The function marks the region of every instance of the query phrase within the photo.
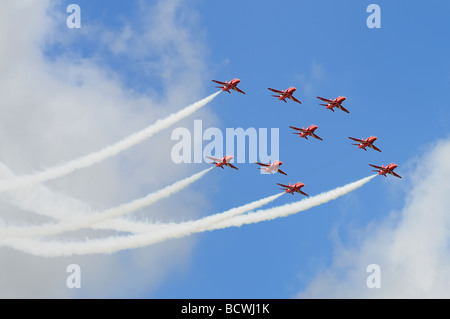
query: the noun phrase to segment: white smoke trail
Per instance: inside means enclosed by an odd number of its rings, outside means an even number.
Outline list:
[[[75,219],[96,212],[89,204],[60,193],[54,191],[42,184],[39,184],[28,187],[2,193],[0,197],[15,206],[25,211],[28,211],[39,215],[53,218],[60,221],[66,221]],[[90,226],[94,229],[113,230],[121,232],[129,232],[133,233],[134,229],[149,231],[160,225],[158,224],[150,224],[146,222],[142,222],[132,221],[121,218],[116,218]],[[4,163],[0,162],[0,178],[12,178],[16,176]],[[162,226],[167,224],[159,224]]]
[[[214,220],[204,220],[208,217],[195,221],[179,224],[167,229],[162,230],[158,232],[142,234],[124,237],[112,237],[100,240],[92,240],[85,242],[46,242],[28,239],[17,239],[11,238],[0,241],[1,245],[7,246],[35,255],[50,257],[65,256],[76,254],[80,255],[102,253],[113,253],[121,250],[146,246],[172,238],[179,238],[197,232],[209,231],[233,226],[237,227],[247,224],[270,220],[280,217],[284,217],[320,205],[344,195],[364,185],[376,176],[376,174],[346,185],[297,202],[265,210],[262,210],[246,215],[232,217],[228,215],[224,216],[227,212],[214,215]]]
[[[90,226],[112,218],[124,215],[150,205],[179,191],[185,188],[202,177],[214,167],[210,167],[185,179],[178,181],[173,184],[148,195],[142,198],[137,199],[125,204],[100,212],[93,213],[89,215],[75,218],[55,224],[49,224],[37,226],[21,227],[8,227],[0,228],[0,238],[14,237],[16,238],[29,237],[46,236],[58,234],[67,231],[71,231]]]
[[[159,119],[153,124],[140,131],[133,134],[119,141],[112,145],[105,147],[99,151],[92,153],[58,166],[48,169],[44,171],[28,175],[19,176],[11,179],[4,180],[0,182],[0,192],[33,185],[69,174],[79,169],[88,167],[115,155],[135,145],[140,143],[166,128],[172,125],[193,113],[214,99],[221,91],[218,91],[203,99],[190,105],[179,111],[170,115],[163,119]]]
[[[181,223],[153,223],[151,224],[143,222],[137,222],[122,220],[113,220],[110,225],[108,222],[102,223],[102,229],[104,225],[108,229],[120,229],[121,231],[125,231],[136,234],[143,234],[158,231],[167,231],[177,226],[183,225],[188,227],[194,223],[198,222],[201,220],[193,221],[189,221]],[[249,211],[256,209],[273,201],[285,193],[281,193],[279,194],[273,195],[244,205],[236,208],[234,208],[222,213],[218,213],[201,219],[204,223],[214,224],[226,219],[243,214]]]
[[[92,213],[94,210],[89,204],[52,190],[42,184],[33,185],[33,186],[5,192],[0,194],[1,199],[23,210],[43,216],[50,217],[59,220],[67,220],[75,217]],[[9,178],[13,178],[16,176],[4,163],[0,162],[0,179]]]
[[[53,218],[60,221],[67,221],[76,219],[86,215],[95,213],[96,212],[89,204],[60,193],[54,191],[42,184],[36,185],[0,194],[1,197],[13,205],[23,210],[31,212],[39,215]],[[114,218],[91,226],[92,229],[99,230],[112,230],[120,232],[139,233],[152,231],[157,227],[168,227],[172,224],[156,223],[151,223],[143,221],[134,221],[121,218]],[[15,176],[14,174],[4,163],[0,162],[0,178],[11,178]],[[20,233],[23,229],[21,227]]]
[[[210,230],[221,229],[231,227],[239,227],[245,224],[257,223],[263,221],[268,221],[276,218],[288,216],[328,202],[346,194],[361,187],[378,175],[374,174],[365,178],[335,189],[322,193],[318,195],[306,198],[300,201],[264,210],[259,211],[246,215],[240,216],[224,221],[213,226]]]
[[[104,253],[111,253],[126,249],[142,247],[172,238],[180,238],[198,232],[205,231],[212,225],[231,217],[239,215],[262,206],[282,196],[285,193],[279,193],[239,207],[231,209],[225,212],[213,215],[194,221],[185,222],[172,227],[166,227],[159,231],[124,237],[112,237],[100,240],[92,240],[84,243],[70,242],[45,242],[22,238],[10,238],[1,240],[0,245],[7,246],[33,254],[47,257],[66,256],[77,254],[83,255],[87,254]]]
[[[213,230],[231,227],[239,227],[245,224],[257,223],[262,221],[266,221],[281,217],[283,217],[303,211],[335,199],[348,193],[362,186],[378,175],[375,174],[360,180],[332,190],[322,193],[318,195],[306,198],[300,201],[285,205],[263,210],[245,215],[237,216],[233,218],[229,218],[210,227],[208,230]],[[138,223],[123,221],[118,221],[118,225],[123,224],[120,229],[134,233],[142,233],[155,230],[155,226],[161,229],[164,227],[173,227],[178,225],[176,224],[154,224]]]

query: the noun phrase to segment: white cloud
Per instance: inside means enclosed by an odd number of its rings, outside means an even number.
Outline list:
[[[360,243],[357,247],[337,247],[332,265],[327,269],[319,273],[297,297],[304,298],[450,298],[450,195],[450,140],[442,140],[432,145],[422,157],[414,160],[415,168],[409,174],[405,173],[403,182],[408,184],[410,190],[407,195],[404,207],[399,211],[392,211],[388,219],[379,224],[371,224],[363,231],[358,232]],[[366,267],[371,264],[379,264],[381,271],[381,288],[367,288],[366,280],[370,273],[366,272]]]
[[[299,84],[302,89],[304,95],[313,95],[317,88],[320,83],[323,79],[324,75],[324,69],[322,65],[314,61],[311,64],[311,68],[310,72],[297,73],[295,74],[296,80]]]
[[[27,174],[87,154],[141,129],[158,118],[202,98],[205,93],[202,89],[207,73],[202,50],[205,46],[202,39],[195,36],[192,29],[201,29],[192,18],[197,13],[178,1],[161,1],[150,7],[140,4],[145,14],[124,30],[128,32],[115,43],[115,54],[122,49],[123,60],[138,69],[145,64],[146,58],[151,56],[154,61],[163,62],[155,78],[163,77],[161,83],[162,92],[151,96],[142,94],[124,85],[124,78],[99,61],[99,57],[81,58],[72,52],[65,52],[50,61],[42,53],[48,41],[57,41],[64,32],[57,28],[65,27],[65,15],[58,13],[49,1],[9,1],[0,3],[0,91],[1,107],[0,126],[1,160],[17,174]],[[116,254],[85,257],[48,259],[35,257],[5,248],[0,249],[0,297],[61,297],[82,295],[92,297],[124,296],[128,293],[151,292],[171,269],[182,270],[188,262],[194,238]],[[59,192],[79,199],[98,209],[103,209],[134,199],[193,173],[198,167],[188,167],[173,164],[170,159],[170,129],[165,132],[121,155],[88,169],[77,172],[46,184]],[[179,200],[166,201],[153,207],[155,218],[177,219],[176,213],[182,206],[183,218],[198,217],[198,207],[204,208],[207,203],[204,196],[188,189]],[[29,223],[42,220],[0,201],[0,223]],[[72,263],[80,264],[82,272],[82,289],[77,291],[66,288],[66,266]],[[100,27],[90,27],[89,36],[104,40],[109,32]],[[204,109],[195,115],[207,123],[215,119],[210,111]],[[145,32],[143,36],[135,30],[138,21]],[[196,201],[182,201],[191,194]],[[89,23],[83,19],[81,30]],[[105,51],[105,42],[98,41]],[[189,126],[193,119],[183,122]]]

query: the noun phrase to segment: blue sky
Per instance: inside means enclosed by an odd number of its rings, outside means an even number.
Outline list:
[[[155,297],[185,297],[288,298],[307,284],[309,279],[330,263],[333,256],[333,236],[338,236],[344,244],[355,245],[352,230],[362,228],[371,222],[383,220],[391,210],[400,208],[404,201],[401,182],[408,183],[408,171],[402,169],[411,158],[420,154],[424,145],[448,134],[448,111],[444,103],[449,87],[449,42],[445,40],[445,17],[449,9],[442,1],[429,5],[381,1],[382,29],[369,29],[366,24],[368,2],[332,1],[308,2],[288,1],[281,3],[263,1],[257,3],[202,3],[198,9],[207,32],[214,78],[221,79],[241,78],[241,88],[247,92],[247,96],[221,96],[213,105],[224,127],[280,127],[280,155],[289,177],[257,175],[252,164],[245,165],[237,178],[233,171],[220,179],[224,191],[212,195],[219,210],[275,190],[275,182],[301,181],[305,183],[305,191],[315,194],[371,174],[367,163],[399,163],[398,172],[405,177],[402,181],[379,178],[349,196],[294,216],[260,224],[199,235],[200,239],[195,251],[189,274],[173,277]],[[344,94],[350,114],[326,111],[319,106],[315,96],[335,97]],[[289,125],[307,126],[313,123],[319,124],[318,133],[325,141],[301,140],[290,134]],[[302,101],[302,105],[275,101],[265,87],[285,88],[297,86],[296,96]],[[350,145],[347,136],[365,137],[378,135],[377,145],[384,151],[379,154],[372,151],[364,152]],[[276,202],[282,204],[294,199],[285,196]],[[389,196],[389,182],[394,189],[396,196]],[[244,183],[244,187],[236,192],[235,183]],[[318,68],[321,75],[314,77],[314,68]],[[311,85],[310,91],[304,92],[305,84]]]
[[[157,266],[140,261],[138,273],[126,268],[133,258],[129,251],[116,253],[117,262],[122,264],[121,282],[130,278],[124,289],[104,277],[85,286],[106,284],[110,292],[80,291],[74,296],[148,298],[283,298],[325,296],[316,293],[313,284],[320,282],[331,291],[339,291],[339,278],[347,278],[352,266],[340,268],[336,264],[350,265],[357,253],[343,263],[347,252],[360,251],[370,234],[388,222],[401,224],[401,213],[410,201],[411,191],[416,185],[412,175],[422,170],[416,161],[425,158],[436,141],[449,138],[449,112],[447,104],[450,81],[450,44],[448,40],[450,4],[444,1],[375,1],[233,1],[224,2],[198,0],[187,3],[171,1],[166,4],[173,13],[174,24],[188,34],[187,39],[193,43],[187,58],[174,67],[168,81],[155,71],[166,56],[184,56],[185,43],[175,50],[177,37],[163,49],[151,45],[144,49],[138,45],[147,23],[153,28],[165,27],[150,20],[157,2],[123,1],[79,1],[83,26],[78,30],[65,28],[65,7],[75,1],[64,1],[51,9],[60,14],[53,27],[59,29],[54,39],[49,39],[43,49],[45,59],[52,62],[68,56],[75,63],[87,60],[110,73],[128,94],[148,97],[158,104],[157,114],[167,114],[164,103],[170,100],[167,110],[176,110],[216,91],[211,79],[222,80],[241,79],[240,87],[247,95],[222,93],[206,106],[207,111],[194,114],[178,126],[191,126],[194,120],[204,119],[203,128],[217,127],[225,133],[225,128],[278,128],[280,133],[279,149],[282,168],[288,175],[261,175],[253,163],[238,163],[239,171],[216,169],[190,187],[193,199],[188,202],[193,208],[196,200],[202,203],[187,217],[183,215],[184,204],[166,201],[160,206],[178,210],[173,219],[185,220],[192,216],[201,217],[226,210],[279,192],[276,183],[303,182],[305,192],[314,195],[371,175],[370,163],[378,165],[394,162],[398,164],[397,172],[403,179],[377,177],[361,188],[336,200],[295,215],[266,222],[193,235],[183,259],[173,265],[170,260],[179,258],[172,247],[185,247],[185,238],[137,249],[160,257]],[[348,98],[343,104],[351,113],[332,112],[319,105],[316,96],[334,98],[341,95]],[[291,86],[297,87],[295,95],[302,103],[284,103],[272,97],[268,87],[285,89]],[[358,150],[347,137],[365,138],[372,135],[379,137],[376,144],[383,152]],[[317,134],[325,140],[300,139],[289,130],[289,125],[301,127],[318,124]],[[381,7],[381,29],[368,29],[366,7],[373,2]],[[165,135],[159,141],[161,148],[143,144],[138,153],[144,152],[146,147],[167,161],[168,151],[176,143]],[[162,267],[168,265],[161,278],[146,285],[138,280],[145,268]],[[196,164],[179,164],[175,170],[180,178],[208,167],[206,163]],[[126,25],[130,28],[130,41],[114,52],[105,39],[119,40]],[[300,200],[302,196],[285,194],[269,206],[275,206]],[[159,185],[146,175],[146,181],[132,195],[145,194],[145,187]],[[82,265],[95,264],[101,257],[84,258]],[[140,117],[134,131],[139,130],[149,122]],[[133,127],[129,126],[117,133],[117,138],[133,131]],[[373,258],[371,263],[381,263],[389,273],[389,263]],[[129,163],[134,156],[131,148],[122,163]],[[364,279],[367,275],[363,268],[354,270]],[[200,65],[199,75],[191,76],[196,65]],[[171,175],[166,180],[157,175],[158,182],[166,185]],[[96,198],[98,204],[107,206],[110,202]],[[120,175],[133,170],[129,167],[116,174]],[[366,291],[365,297],[379,296]],[[333,297],[349,296],[344,292]],[[77,263],[77,256],[69,258]]]

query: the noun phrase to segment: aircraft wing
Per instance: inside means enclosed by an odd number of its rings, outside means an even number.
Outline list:
[[[301,102],[293,96],[291,95],[289,98],[294,101],[300,104],[301,104]]]
[[[267,167],[271,165],[257,162],[254,164],[258,164],[258,165]]]
[[[347,137],[352,140],[360,143],[364,143],[366,141],[363,140],[351,137]]]
[[[267,88],[270,90],[276,93],[282,94],[285,92],[282,92],[282,91],[270,88]]]
[[[279,169],[278,168],[278,172],[284,175],[287,175],[285,172]]]
[[[288,189],[292,189],[294,187],[286,185],[278,183],[275,183],[278,185],[284,187]]]
[[[232,164],[228,163],[226,165],[234,169],[238,170],[239,169]]]
[[[347,113],[348,113],[350,112],[341,105],[339,105],[336,107],[343,111]]]
[[[369,147],[377,151],[381,152],[381,150],[372,144],[370,144]]]
[[[207,158],[212,160],[216,162],[220,162],[223,160],[221,159],[215,158],[207,156],[204,156]]]
[[[331,103],[332,101],[333,100],[325,99],[327,98],[317,97],[319,99],[325,102]]]
[[[371,164],[368,164],[371,166],[377,169],[381,170],[385,170],[385,168]]]
[[[307,131],[305,129],[297,128],[298,127],[289,126],[290,128],[303,132],[301,133],[305,133]]]
[[[311,135],[317,139],[322,140],[324,139],[321,138],[317,135],[315,133],[311,133]]]
[[[401,176],[396,173],[392,171],[390,173],[395,176],[399,178],[403,178]]]
[[[306,196],[310,196],[304,192],[300,190],[297,190],[297,192],[302,194]]]
[[[211,80],[214,82],[221,85],[227,86],[229,84],[227,83],[215,80]]]
[[[236,87],[232,88],[240,93],[245,94],[245,92],[240,89]]]

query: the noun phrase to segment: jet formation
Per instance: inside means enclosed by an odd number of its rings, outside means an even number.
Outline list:
[[[334,108],[338,109],[346,113],[351,113],[342,104],[347,98],[343,96],[339,96],[333,99],[329,99],[317,96],[317,98],[325,103],[318,104],[324,106],[329,110],[334,112]],[[292,95],[296,91],[296,87],[290,87],[284,90],[280,90],[269,88],[267,89],[277,94],[272,96],[277,98],[281,101],[287,103],[286,99],[289,99],[300,104],[302,102]],[[381,152],[379,148],[373,144],[377,140],[377,136],[371,136],[361,139],[350,137],[347,138],[358,143],[352,143],[352,145],[356,145],[361,149],[367,151],[366,146],[376,151]],[[300,128],[293,126],[288,127],[296,131],[292,134],[297,134],[301,138],[308,139],[308,135],[319,140],[324,140],[315,133],[318,126],[313,124],[307,127]],[[245,95],[245,93],[236,86],[240,83],[240,79],[236,78],[232,80],[223,82],[215,80],[211,80],[221,86],[215,86],[229,93],[231,89]],[[402,177],[393,171],[399,166],[394,163],[383,166],[369,164],[380,175],[387,177],[387,174],[400,178]],[[284,163],[280,161],[276,161],[272,163],[268,162],[267,164],[256,162],[260,169],[269,174],[278,173],[288,175],[278,167]],[[290,194],[299,193],[308,196],[310,196],[300,189],[306,184],[299,182],[293,184],[289,183],[288,185],[277,183],[285,192]],[[218,158],[206,157],[212,160],[216,167],[222,167],[227,166],[239,170],[229,162],[234,158],[230,154],[222,158]]]

